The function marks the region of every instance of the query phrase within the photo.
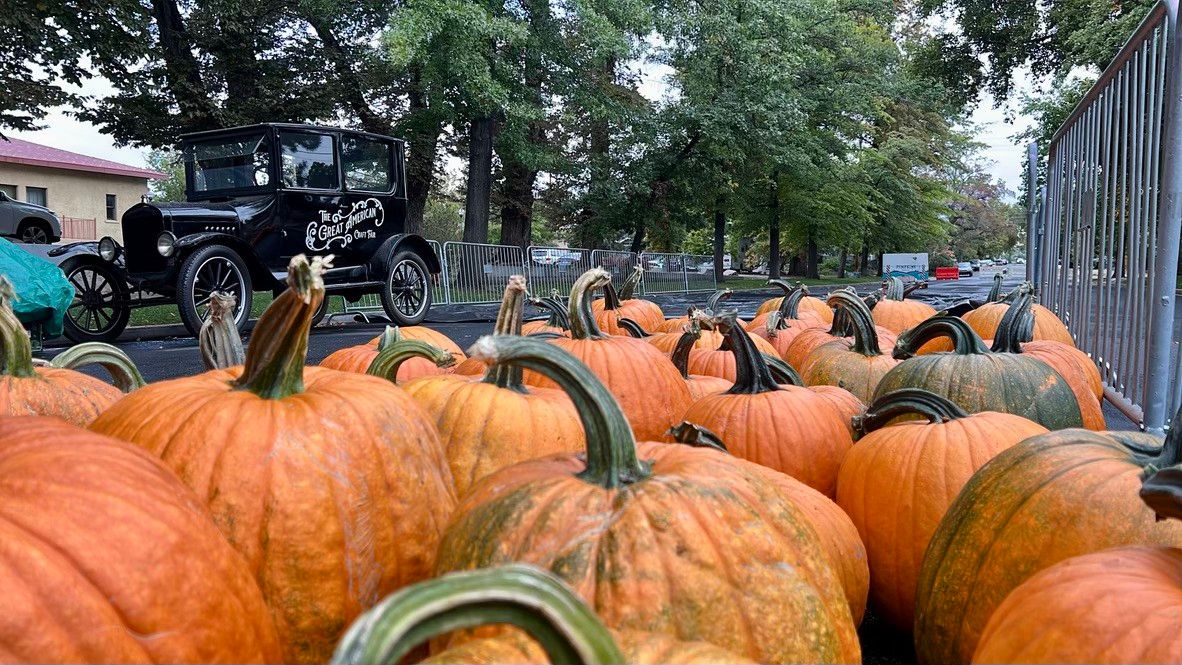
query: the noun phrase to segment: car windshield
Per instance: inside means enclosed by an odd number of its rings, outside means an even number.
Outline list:
[[[187,166],[192,169],[194,191],[200,192],[261,187],[271,184],[271,152],[267,133],[261,131],[257,133],[195,142],[187,147],[185,153]]]

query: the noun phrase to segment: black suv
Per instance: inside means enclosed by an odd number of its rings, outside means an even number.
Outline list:
[[[72,254],[59,263],[77,291],[66,319],[65,335],[76,342],[115,339],[126,326],[133,307],[176,302],[183,324],[195,335],[207,313],[210,294],[217,289],[237,296],[236,320],[240,328],[248,321],[253,290],[281,291],[288,261],[296,254],[336,256],[325,278],[327,292],[355,300],[366,294],[379,293],[387,316],[399,326],[421,323],[431,305],[431,283],[440,271],[440,261],[426,239],[405,233],[404,141],[384,136],[321,126],[273,123],[191,134],[182,137],[186,182],[186,203],[139,203],[122,215],[123,247],[111,238],[55,249],[56,254]]]

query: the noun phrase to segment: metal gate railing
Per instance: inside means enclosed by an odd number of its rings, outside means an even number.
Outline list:
[[[343,300],[343,313],[348,314],[359,313],[363,315],[370,313],[383,312],[381,301],[379,294],[365,294],[355,302],[351,303],[347,300]],[[434,304],[447,304],[446,285],[447,266],[439,243],[433,240],[427,240],[429,244],[435,252],[441,263],[442,271],[437,282],[432,286],[432,298]]]
[[[1178,0],[1159,0],[1050,143],[1045,195],[1032,206],[1038,233],[1028,234],[1028,258],[1040,264],[1033,269],[1042,302],[1064,319],[1080,347],[1098,363],[1108,396],[1149,431],[1159,432],[1182,398],[1182,383],[1177,380],[1182,368],[1174,334],[1175,289],[1182,218],[1182,76],[1179,71]]]
[[[710,255],[685,255],[684,262],[686,277],[686,292],[701,291],[713,291],[717,289],[717,285],[714,267],[714,257]]]
[[[631,273],[638,263],[638,255],[632,252],[608,250],[593,250],[591,259],[592,267],[599,267],[605,269],[611,274],[613,282],[617,284]]]
[[[684,256],[680,254],[656,253],[647,253],[641,254],[641,264],[644,268],[643,281],[643,293],[648,294],[676,292],[682,292],[687,291]]]
[[[543,246],[530,246],[526,251],[528,287],[532,293],[542,296],[550,295],[551,290],[556,290],[563,294],[569,293],[577,277],[592,267],[592,252],[586,249]]]
[[[499,302],[502,298],[507,280],[511,275],[525,275],[524,254],[522,248],[517,246],[498,245],[457,242],[446,242],[444,246],[443,255],[446,266],[446,276],[447,302],[451,304]]]

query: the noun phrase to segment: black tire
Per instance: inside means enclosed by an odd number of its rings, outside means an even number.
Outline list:
[[[424,260],[415,251],[403,250],[394,255],[386,266],[385,284],[381,294],[382,306],[391,323],[400,326],[416,326],[424,320],[432,304],[431,278]]]
[[[208,294],[214,290],[227,291],[237,298],[235,321],[240,332],[244,330],[250,314],[253,293],[250,273],[241,257],[229,247],[214,244],[201,247],[184,259],[179,272],[176,294],[177,306],[183,323],[192,336],[197,336],[208,310]]]
[[[315,328],[325,317],[328,310],[330,296],[326,294],[318,308],[313,314],[310,327]]]
[[[131,311],[128,301],[130,293],[127,284],[117,272],[109,265],[92,261],[67,260],[60,266],[67,279],[75,288],[75,298],[65,314],[63,335],[74,343],[95,342],[111,342],[117,339],[128,324]]]
[[[39,220],[25,220],[21,224],[18,230],[17,236],[20,242],[30,244],[50,244],[52,236],[52,230],[46,222]]]

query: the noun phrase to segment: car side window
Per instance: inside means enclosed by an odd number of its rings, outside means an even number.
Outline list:
[[[339,185],[333,136],[300,132],[284,132],[280,136],[282,180],[285,187],[311,189],[339,189]]]
[[[365,137],[347,136],[342,139],[341,156],[346,186],[348,189],[374,192],[389,192],[392,188],[391,160],[392,148],[391,143]]]

